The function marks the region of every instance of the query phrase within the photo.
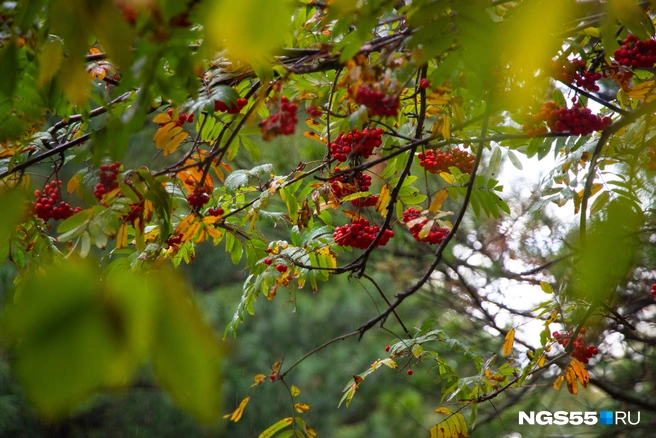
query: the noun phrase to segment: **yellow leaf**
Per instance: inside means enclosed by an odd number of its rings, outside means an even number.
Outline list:
[[[455,179],[450,173],[444,172],[440,172],[439,175],[443,180],[449,184],[453,184],[455,180]]]
[[[187,138],[189,134],[186,132],[181,132],[171,139],[171,141],[166,144],[164,148],[164,156],[166,156],[170,154],[176,150],[179,146],[183,140]]]
[[[225,176],[223,172],[220,168],[220,167],[213,163],[211,166],[217,176],[217,177],[220,181],[224,183],[225,181]]]
[[[203,223],[208,224],[213,224],[222,220],[222,217],[220,216],[205,216],[202,220]]]
[[[296,385],[292,385],[291,390],[291,395],[294,396],[294,397],[299,395],[300,393],[300,389],[295,386]]]
[[[587,384],[589,383],[590,378],[589,374],[585,368],[584,364],[576,359],[574,359],[569,363],[575,373],[578,380],[583,388],[587,388]]]
[[[162,124],[162,123],[166,124],[172,121],[171,116],[166,112],[157,115],[153,120],[154,123]]]
[[[159,146],[162,141],[167,138],[169,131],[176,126],[174,123],[169,123],[157,130],[153,138],[153,140],[156,144],[158,149],[162,148]]]
[[[512,350],[513,345],[515,336],[515,329],[511,329],[506,335],[505,337],[505,341],[503,345],[503,352],[504,356],[508,356]]]
[[[393,360],[390,358],[384,358],[386,359],[382,359],[380,362],[385,365],[392,369],[396,369],[398,368],[398,364]]]
[[[194,222],[183,234],[181,240],[183,243],[191,240],[196,234],[200,228],[202,223],[198,222]]]
[[[243,414],[244,409],[248,403],[250,399],[250,397],[245,397],[247,398],[243,399],[237,409],[231,414],[224,415],[223,419],[224,418],[228,418],[231,420],[229,421],[237,422],[240,420]]]
[[[382,188],[377,202],[375,207],[376,211],[380,213],[383,218],[385,218],[387,214],[387,207],[391,199],[391,192],[388,184],[385,184]]]
[[[440,209],[443,203],[448,197],[448,193],[446,189],[440,189],[434,196],[434,198],[431,203],[429,207],[429,211],[433,214],[437,213]]]
[[[215,239],[219,239],[223,236],[222,232],[213,227],[206,227],[205,229],[210,236]]]
[[[266,375],[262,374],[256,374],[258,375],[254,376],[254,379],[255,383],[250,387],[256,386],[265,382],[266,380]]]
[[[204,227],[200,232],[195,242],[196,246],[197,245],[201,244],[206,238],[207,236],[207,234]]]
[[[287,417],[277,422],[268,428],[263,432],[259,436],[259,438],[270,438],[274,436],[277,432],[286,427],[292,424],[293,420],[292,417]]]
[[[119,229],[119,231],[117,237],[116,249],[120,249],[125,247],[127,246],[128,234],[128,227],[127,223],[123,223]]]
[[[183,234],[189,227],[194,221],[196,217],[194,213],[190,213],[188,216],[181,221],[180,222],[175,229],[174,234],[175,235]]]
[[[349,219],[353,221],[361,219],[363,217],[361,213],[357,211],[349,210],[342,210],[343,214]]]
[[[450,119],[448,114],[443,115],[443,123],[441,131],[442,136],[446,141],[450,140]]]
[[[437,413],[445,415],[449,415],[453,412],[448,408],[444,407],[439,407],[434,410],[435,413]]]
[[[310,410],[310,405],[303,403],[296,403],[294,407],[297,412],[302,413],[306,412]]]
[[[627,96],[632,99],[636,99],[641,100],[645,98],[649,94],[655,83],[654,81],[647,81],[632,88],[627,92]]]
[[[450,97],[442,95],[436,92],[433,92],[426,96],[427,102],[434,105],[445,105],[449,103],[451,99]]]
[[[324,255],[329,262],[330,266],[327,267],[330,267],[334,268],[337,266],[336,257],[334,253],[330,250],[330,246],[326,246],[319,248],[316,252],[319,254]]]
[[[537,363],[540,368],[544,367],[545,361],[546,361],[546,357],[543,353],[539,358],[537,362]]]
[[[576,373],[571,366],[567,366],[565,370],[565,379],[567,384],[568,390],[571,394],[576,395],[578,391],[577,378]]]
[[[542,291],[548,294],[549,294],[553,293],[553,289],[550,283],[542,281],[541,280],[540,284]]]
[[[603,187],[603,185],[599,183],[594,183],[591,189],[589,197],[593,196],[600,191]],[[575,214],[578,214],[580,207],[580,201],[576,203],[577,199],[576,197],[575,200]],[[584,189],[580,191],[575,194],[578,195],[578,200],[582,199],[584,193]]]
[[[81,175],[79,174],[75,174],[69,181],[67,184],[67,192],[70,193],[74,192],[79,186],[81,182]]]
[[[441,422],[435,425],[430,431],[430,438],[464,438],[469,436],[467,427],[463,414],[457,413],[451,415],[451,411],[446,408],[437,408],[441,411],[439,413],[450,416]]]
[[[564,380],[564,375],[563,377],[562,375],[558,377],[554,383],[553,386],[555,390],[560,390],[561,385]]]

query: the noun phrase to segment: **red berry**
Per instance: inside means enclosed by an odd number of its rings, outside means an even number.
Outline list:
[[[268,257],[264,259],[264,264],[267,265],[271,265],[273,263],[273,259],[269,257]]]
[[[388,352],[390,351],[390,347],[388,344],[385,348],[385,351]]]
[[[410,376],[414,373],[413,372],[412,369],[408,369],[407,371],[407,375]]]
[[[286,265],[282,264],[277,264],[275,268],[278,272],[283,273],[285,273],[288,269]]]
[[[430,87],[430,83],[427,78],[422,78],[420,81],[420,88],[425,89],[429,88]]]

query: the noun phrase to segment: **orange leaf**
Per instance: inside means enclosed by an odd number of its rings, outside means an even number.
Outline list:
[[[219,239],[223,236],[222,232],[213,227],[206,227],[205,229],[210,236],[215,239]]]
[[[200,228],[202,223],[198,222],[194,222],[194,223],[190,225],[188,229],[184,232],[182,238],[181,237],[182,242],[186,242],[191,240],[196,234]]]
[[[554,383],[553,386],[555,390],[560,390],[561,385],[564,380],[564,375],[563,377],[562,375],[558,377]]]
[[[305,131],[303,135],[308,138],[319,142],[325,145],[326,141],[323,137],[316,133],[311,131]]]
[[[160,144],[160,143],[166,139],[168,134],[171,129],[175,127],[174,123],[170,122],[163,126],[159,129],[156,132],[153,138],[154,143],[155,142],[158,149],[161,149]]]
[[[585,368],[584,364],[576,359],[574,359],[569,363],[575,373],[578,380],[583,388],[587,388],[587,384],[589,383],[590,378],[589,374]]]
[[[505,337],[505,341],[503,345],[503,352],[504,356],[508,356],[512,350],[513,345],[515,336],[515,329],[511,329],[506,335]]]
[[[578,391],[577,377],[575,372],[571,366],[567,366],[565,370],[565,379],[567,384],[568,390],[571,394],[576,395]]]

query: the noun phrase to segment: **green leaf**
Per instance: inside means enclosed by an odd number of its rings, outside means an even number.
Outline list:
[[[514,152],[508,149],[507,154],[507,155],[513,166],[519,170],[523,170],[523,166],[521,162]]]

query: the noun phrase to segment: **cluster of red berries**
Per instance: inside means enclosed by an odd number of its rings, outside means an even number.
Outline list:
[[[193,193],[192,193],[187,196],[187,201],[191,207],[201,207],[209,202],[210,196],[206,192],[205,188],[196,188]]]
[[[316,118],[316,117],[320,117],[323,113],[323,111],[318,107],[312,106],[306,109],[309,115]]]
[[[52,181],[45,186],[43,190],[36,190],[34,193],[35,202],[32,203],[33,210],[40,219],[47,221],[50,219],[59,220],[66,219],[78,212],[82,210],[79,206],[74,209],[67,203],[61,200],[57,206],[57,202],[59,199],[59,190],[62,184],[62,181]]]
[[[456,167],[463,173],[469,174],[472,172],[475,156],[458,148],[455,148],[450,151],[443,152],[439,152],[432,150],[428,150],[424,153],[419,153],[418,157],[420,161],[420,166],[425,168],[428,172],[436,174],[443,172],[449,172],[449,167]]]
[[[614,52],[614,58],[620,65],[633,67],[634,68],[653,68],[656,63],[656,40],[650,39],[646,41],[641,41],[636,37],[630,33],[623,42],[622,46]]]
[[[336,243],[341,246],[348,246],[360,249],[367,249],[375,239],[377,234],[380,232],[380,227],[374,224],[370,224],[367,219],[361,218],[343,226],[337,227],[333,235]],[[386,230],[376,246],[385,246],[394,235],[393,230]]]
[[[280,102],[279,111],[273,113],[267,118],[261,121],[259,125],[265,139],[265,140],[269,140],[277,135],[292,135],[295,130],[295,126],[297,122],[296,114],[297,110],[297,105],[293,103],[290,103],[288,98],[282,97]]]
[[[118,161],[110,165],[102,165],[100,168],[100,182],[96,186],[94,190],[94,196],[101,202],[103,195],[104,195],[118,188],[118,173],[121,165]]]
[[[143,207],[139,204],[133,204],[129,206],[131,210],[129,214],[123,216],[122,219],[125,222],[131,222],[133,223],[136,219],[140,217],[143,211]]]
[[[586,62],[581,59],[573,59],[575,60],[567,61],[557,60],[552,63],[552,76],[557,79],[561,80],[565,83],[572,84],[590,91],[599,91],[599,86],[595,84],[597,80],[601,79],[602,75],[596,72],[591,72],[586,70]]]
[[[194,114],[192,113],[193,114],[181,113],[183,114],[179,114],[177,119],[175,122],[176,126],[181,126],[185,123],[192,123],[194,120]],[[172,119],[173,116],[173,109],[169,109],[167,113]],[[163,126],[164,126],[168,123],[161,123],[158,125]]]
[[[340,133],[337,137],[329,146],[331,154],[337,161],[344,162],[350,156],[366,158],[370,157],[374,149],[382,144],[382,140],[381,135],[383,131],[379,128],[372,129],[366,128],[361,132],[356,128],[346,134]]]
[[[182,243],[182,234],[178,234],[178,235],[170,237],[167,242],[168,247],[176,247]]]
[[[387,116],[396,117],[398,113],[399,103],[399,97],[387,95],[381,91],[377,91],[363,84],[358,87],[356,98],[355,97],[356,103],[366,106],[370,116]]]
[[[226,112],[229,114],[236,114],[240,113],[243,108],[248,104],[248,100],[244,98],[238,98],[235,103],[233,103],[229,106],[225,103],[221,101],[215,101],[214,106],[214,111]]]
[[[424,217],[423,220],[418,221],[412,225],[409,229],[415,239],[415,240],[432,244],[441,244],[444,239],[446,238],[450,231],[449,229],[440,227],[436,224],[433,224],[428,234],[424,238],[420,238],[419,234],[424,226],[430,219]],[[402,222],[407,223],[414,221],[422,217],[420,209],[410,208],[404,212],[402,218]]]
[[[656,298],[656,284],[653,284],[651,287],[651,293],[655,300]]]
[[[551,132],[568,132],[573,135],[587,135],[593,132],[602,130],[609,126],[612,122],[611,117],[603,117],[593,114],[589,108],[582,108],[580,103],[576,103],[570,108],[561,108],[554,102],[546,102],[542,107],[539,113],[533,117],[533,120],[523,126],[524,131],[531,135],[545,131],[535,126],[545,121]]]
[[[224,209],[219,207],[220,208],[215,208],[211,207],[213,208],[209,208],[207,213],[211,216],[216,217],[222,216],[224,213]]]
[[[343,175],[330,179],[330,184],[332,191],[336,198],[340,200],[348,195],[359,192],[364,192],[368,190],[371,184],[371,176],[367,175],[362,172],[358,172],[353,176]],[[365,197],[351,200],[351,204],[357,207],[364,207],[375,206],[379,198],[378,194]],[[333,173],[337,173],[341,171],[337,166]]]
[[[582,328],[579,335],[576,338],[573,344],[573,349],[570,354],[572,357],[585,364],[589,363],[589,359],[598,354],[597,348],[593,346],[586,346],[583,336],[585,333],[585,328]],[[560,345],[564,347],[567,346],[573,333],[569,332],[561,333],[557,332],[553,332],[553,336]]]

